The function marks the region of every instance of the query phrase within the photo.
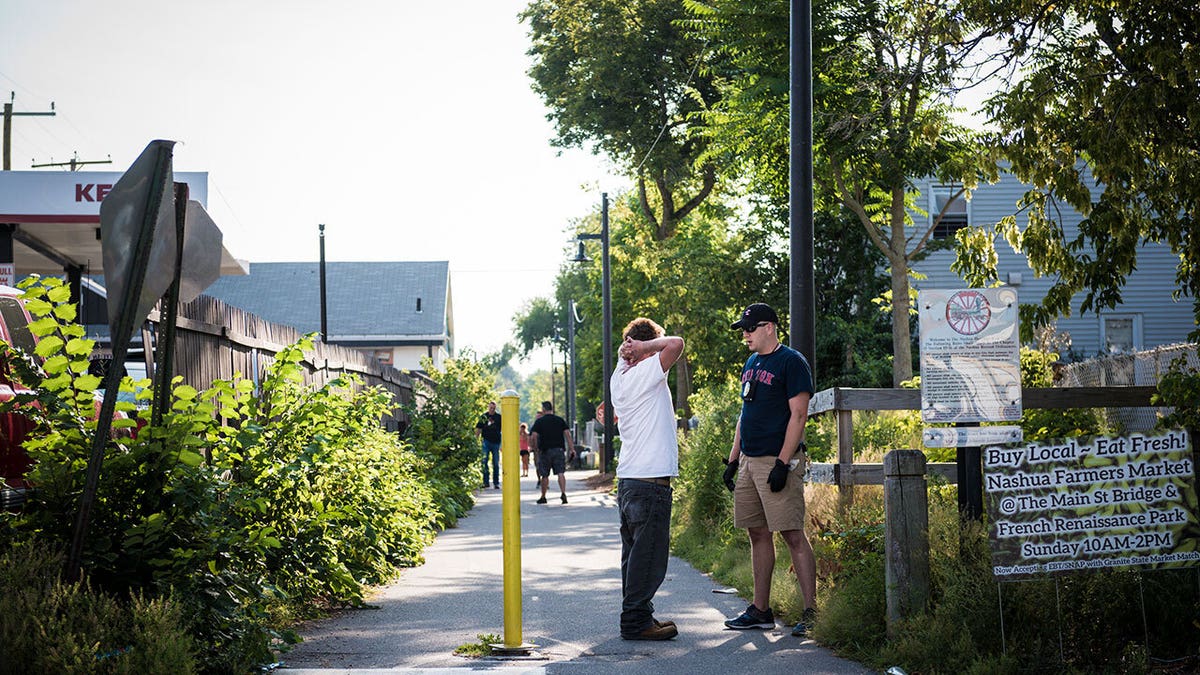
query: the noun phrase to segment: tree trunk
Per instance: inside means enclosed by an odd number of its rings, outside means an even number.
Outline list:
[[[681,411],[680,414],[683,419],[689,419],[691,415],[690,407],[688,401],[691,390],[691,378],[689,364],[686,354],[681,354],[675,365],[676,382],[675,405],[676,411]]]
[[[891,255],[888,256],[891,263],[891,275],[893,338],[893,387],[899,387],[902,382],[912,378],[912,362],[908,265],[907,246],[904,224],[905,215],[904,192],[903,187],[893,188],[891,216]]]
[[[907,269],[893,264],[891,273],[893,340],[893,387],[899,387],[902,382],[912,378],[911,334],[909,316],[909,287]]]

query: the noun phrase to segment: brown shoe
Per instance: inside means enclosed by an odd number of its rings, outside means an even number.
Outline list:
[[[638,634],[630,636],[622,635],[622,638],[628,640],[650,640],[655,641],[668,640],[676,637],[678,634],[677,628],[673,625],[659,625],[651,624],[650,626]]]
[[[669,620],[667,621],[659,621],[656,619],[652,619],[654,625],[661,628],[669,626],[674,627],[676,626],[675,622]]]

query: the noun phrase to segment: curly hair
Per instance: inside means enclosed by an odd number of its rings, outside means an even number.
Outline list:
[[[648,341],[665,335],[665,331],[659,324],[648,318],[642,317],[638,317],[629,322],[622,332],[622,339],[629,338],[640,341]]]

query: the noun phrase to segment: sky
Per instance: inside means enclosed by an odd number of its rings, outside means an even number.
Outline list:
[[[14,171],[47,162],[113,160],[84,170],[124,171],[152,139],[175,139],[174,170],[208,172],[208,212],[224,233],[226,246],[236,257],[254,262],[315,261],[318,256],[318,223],[326,225],[326,258],[331,261],[449,260],[456,345],[483,355],[512,340],[512,316],[533,297],[551,295],[558,266],[569,258],[568,226],[597,207],[601,192],[617,193],[628,186],[605,160],[582,150],[561,151],[549,145],[554,131],[542,102],[530,86],[527,27],[516,18],[528,0],[288,0],[207,0],[201,3],[148,0],[0,0],[0,94],[19,112],[43,112],[54,102],[56,117],[14,117],[12,159]],[[536,357],[518,368],[548,367],[549,358]]]

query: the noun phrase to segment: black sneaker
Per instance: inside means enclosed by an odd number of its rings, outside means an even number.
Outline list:
[[[801,620],[796,624],[791,633],[792,636],[801,637],[806,637],[810,635],[816,620],[816,610],[813,608],[806,608],[803,613]]]
[[[764,612],[759,610],[755,605],[751,604],[747,608],[743,613],[734,619],[726,620],[724,623],[726,627],[737,630],[754,629],[774,629],[775,623],[773,613],[769,608]]]
[[[539,504],[546,504],[547,500],[545,496],[543,496],[537,500],[536,503]]]
[[[567,504],[568,502],[567,496],[563,492],[561,495],[561,503],[563,504]]]

